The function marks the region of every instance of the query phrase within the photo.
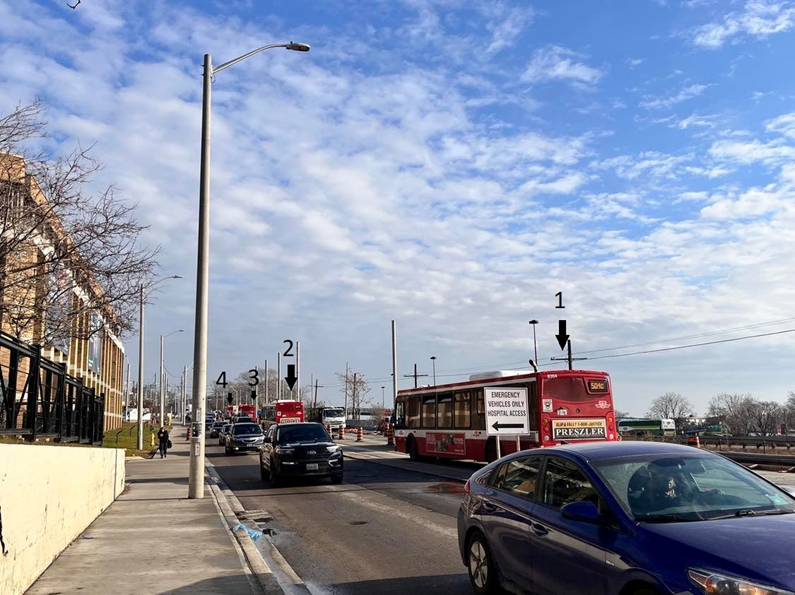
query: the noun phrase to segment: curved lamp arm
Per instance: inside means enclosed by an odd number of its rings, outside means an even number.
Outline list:
[[[248,58],[260,52],[270,49],[282,47],[289,50],[307,52],[310,50],[310,46],[304,43],[300,43],[288,42],[290,43],[276,44],[272,44],[261,47],[251,51],[241,56],[217,66],[212,69],[212,75],[224,69]]]

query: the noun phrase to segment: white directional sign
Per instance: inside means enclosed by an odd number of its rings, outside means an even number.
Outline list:
[[[487,435],[524,435],[529,434],[528,396],[526,388],[501,387],[497,388],[484,388],[486,423]]]

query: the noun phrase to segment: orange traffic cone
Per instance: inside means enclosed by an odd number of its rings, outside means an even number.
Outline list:
[[[357,430],[357,436],[356,441],[359,442],[363,440],[363,431],[362,427],[359,427]]]

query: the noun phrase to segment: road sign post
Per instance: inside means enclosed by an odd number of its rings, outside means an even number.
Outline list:
[[[528,395],[526,388],[504,387],[497,388],[485,388],[484,393],[486,424],[487,435],[496,436],[497,458],[501,458],[500,437],[505,436],[517,436],[517,450],[519,446],[519,436],[529,435]]]

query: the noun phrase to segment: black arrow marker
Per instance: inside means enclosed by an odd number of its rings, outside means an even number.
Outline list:
[[[251,398],[252,400],[256,400],[257,398],[257,393],[256,389],[252,389],[251,392]]]
[[[521,429],[525,426],[521,423],[511,424],[501,424],[497,420],[492,426],[496,431],[500,431],[500,429]]]
[[[292,391],[295,384],[297,380],[295,373],[295,364],[288,364],[287,369],[288,367],[288,373],[285,379],[287,383],[290,390]]]
[[[233,393],[231,392],[229,392],[227,398],[228,403],[231,405],[234,399],[233,398]]]
[[[561,348],[563,350],[565,347],[570,335],[566,334],[566,324],[567,324],[565,320],[559,320],[559,332],[556,337]]]

